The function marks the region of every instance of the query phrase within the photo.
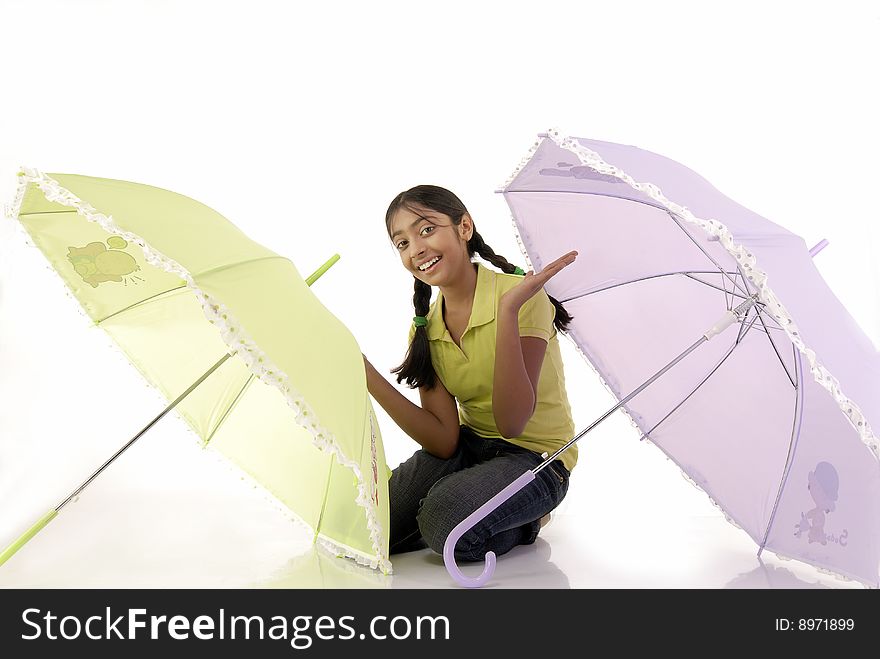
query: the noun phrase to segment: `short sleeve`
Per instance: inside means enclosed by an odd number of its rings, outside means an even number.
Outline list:
[[[520,309],[518,317],[519,333],[521,337],[529,336],[541,338],[548,342],[555,334],[555,328],[553,324],[555,317],[556,310],[545,291],[541,290],[526,302]]]

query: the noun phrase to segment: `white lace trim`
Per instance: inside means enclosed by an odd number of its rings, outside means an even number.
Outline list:
[[[532,145],[527,154],[523,157],[518,165],[500,188],[495,192],[504,192],[510,185],[532,158],[539,147],[545,134],[539,134],[537,140]]]
[[[12,220],[17,220],[19,215],[22,202],[26,191],[27,183],[25,176],[24,168],[21,168],[17,175],[19,180],[13,202],[10,204],[4,207],[6,216]]]
[[[339,463],[351,469],[357,477],[358,491],[356,502],[364,511],[375,556],[368,557],[348,547],[342,546],[321,535],[321,541],[339,555],[354,559],[360,564],[380,569],[388,575],[393,569],[387,555],[381,548],[382,529],[377,517],[377,511],[359,465],[345,456],[331,432],[320,425],[315,413],[305,400],[291,386],[288,376],[270,361],[268,357],[244,331],[226,307],[200,290],[188,271],[179,264],[151,247],[140,236],[120,229],[110,216],[105,216],[64,188],[56,181],[37,170],[22,167],[19,173],[19,185],[12,205],[6,209],[10,219],[17,219],[28,183],[34,182],[43,192],[47,200],[73,208],[88,220],[97,223],[107,232],[118,235],[140,247],[148,263],[183,279],[196,296],[209,322],[216,326],[232,354],[237,354],[245,363],[250,371],[263,382],[279,389],[290,407],[296,412],[296,421],[311,432],[316,447],[335,456]]]
[[[735,242],[732,233],[718,220],[697,218],[687,209],[667,199],[655,184],[637,182],[619,168],[604,161],[599,154],[581,145],[575,138],[562,136],[557,129],[551,129],[547,134],[559,147],[569,151],[578,157],[581,163],[602,174],[612,176],[625,182],[633,188],[649,196],[669,211],[691,224],[699,227],[711,236],[715,237],[739,264],[749,279],[757,289],[759,298],[798,349],[807,358],[814,380],[828,391],[852,425],[865,445],[869,448],[876,458],[880,461],[880,443],[859,407],[844,394],[837,379],[819,362],[814,351],[807,347],[801,338],[796,323],[769,286],[767,274],[757,266],[757,260],[746,248]],[[522,168],[521,163],[507,184],[509,185]],[[538,148],[533,146],[530,155]]]

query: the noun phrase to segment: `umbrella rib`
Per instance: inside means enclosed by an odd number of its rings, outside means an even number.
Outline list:
[[[328,472],[320,511],[315,525],[313,537],[313,542],[317,541],[324,513],[326,509],[327,500],[331,482],[331,476],[334,462],[332,459],[328,461]]]
[[[721,277],[722,286],[724,290],[725,294],[725,302],[727,310],[730,311],[733,307],[733,295],[734,291],[731,291],[730,295],[730,299],[728,299],[728,292],[726,286],[726,282],[725,277]]]
[[[719,263],[710,255],[705,250],[681,224],[676,216],[666,208],[656,204],[621,196],[607,194],[603,193],[602,196],[622,199],[636,203],[641,203],[645,205],[653,207],[663,211],[670,216],[678,227],[717,268],[720,273],[729,277],[729,275]],[[557,191],[547,190],[530,190],[526,191],[506,190],[505,193],[528,192],[539,192],[552,193]],[[571,191],[577,194],[597,194],[581,191]],[[730,279],[735,288],[740,288],[737,284],[735,280]],[[747,291],[743,291],[745,295],[748,295]]]
[[[648,276],[615,284],[609,286],[584,293],[560,300],[561,303],[565,303],[579,299],[600,292],[612,289],[617,287],[655,278],[658,278],[682,274],[678,272],[669,272],[660,274]]]
[[[762,325],[769,338],[770,336],[769,329],[763,320],[765,317],[778,325],[773,329],[778,329],[784,331],[780,324],[765,313],[765,305],[762,303],[756,303],[756,311],[760,313],[761,311],[762,319]],[[737,269],[747,291],[751,294],[751,291],[746,277],[739,262],[737,265]],[[776,347],[774,344],[774,350]]]
[[[667,210],[666,212],[675,223],[681,230],[696,246],[718,269],[721,274],[728,277],[735,288],[739,288],[741,289],[734,278],[730,278],[729,274],[696,240],[681,224],[675,214]],[[748,291],[744,290],[743,292],[748,296]]]
[[[795,384],[795,403],[789,447],[783,472],[778,489],[777,494],[766,530],[758,551],[759,559],[769,537],[781,497],[783,491],[790,471],[793,456],[800,433],[799,429],[799,425],[803,411],[803,402],[800,387]],[[797,348],[792,343],[792,351],[795,358],[795,368],[796,378],[799,382],[798,374],[800,369],[800,357],[797,352]]]
[[[747,328],[745,325],[745,317],[740,324],[740,328],[736,342],[737,344],[741,342],[742,338],[750,331],[752,327],[755,323],[758,318],[757,313],[751,320]],[[746,313],[746,318],[751,311],[751,308],[749,308]]]
[[[779,361],[787,375],[793,387],[797,388],[796,379],[791,374],[787,366],[782,358],[778,348],[765,323],[764,322],[764,312],[757,310],[757,316],[760,320],[762,325],[766,331],[767,336]]]
[[[730,295],[730,299],[728,301],[728,292],[726,286],[726,282],[725,277],[721,277],[722,286],[724,290],[725,294],[725,303],[729,312],[733,307],[733,298],[735,291],[731,291]]]
[[[95,321],[95,325],[99,325],[109,319],[135,308],[153,301],[157,298],[167,294],[187,288],[185,282],[183,285],[162,291],[151,296],[138,301],[99,320]]]
[[[737,272],[742,280],[743,287],[746,291],[749,296],[753,295],[753,292],[743,271],[741,264],[737,262],[736,265]]]
[[[748,299],[746,296],[739,293],[727,290],[726,287],[721,287],[706,281],[694,276],[689,272],[682,272],[685,276],[717,290],[725,292],[725,300],[729,311],[732,307],[732,300],[735,297],[743,300]],[[728,301],[728,295],[730,295],[731,301]],[[716,274],[713,271],[712,274]]]
[[[718,369],[728,358],[736,347],[741,344],[741,340],[753,327],[756,321],[760,319],[760,315],[756,314],[751,320],[747,327],[745,323],[741,323],[740,330],[737,339],[725,355],[697,386],[667,414],[651,428],[640,437],[640,441],[646,438],[658,427],[681,407]],[[793,386],[797,390],[798,386],[792,381]],[[785,373],[788,375],[787,368]]]
[[[756,305],[762,313],[764,320],[768,321],[773,324],[765,329],[771,329],[782,332],[786,332],[785,331],[778,321],[770,315],[768,313],[766,310],[766,305],[759,303]]]
[[[683,398],[679,404],[672,408],[669,413],[661,419],[649,430],[639,438],[639,442],[656,430],[658,426],[675,413],[678,408],[684,405],[685,401],[696,393],[699,388],[703,386],[706,382],[721,366],[731,354],[736,347],[741,343],[742,337],[749,333],[758,317],[756,315],[746,328],[745,323],[740,323],[739,334],[736,338],[736,341],[727,352],[709,373],[688,395]]]
[[[215,426],[209,436],[205,441],[206,446],[211,441],[218,430],[242,397],[245,391],[255,377],[255,376],[252,372],[249,377],[225,412]]]
[[[742,281],[742,288],[751,296],[753,292],[749,286],[744,273],[743,273],[741,265],[738,262],[736,265],[737,272]]]
[[[74,209],[69,208],[62,210],[38,211],[32,211],[24,213],[20,213],[19,217],[25,216],[38,215],[48,214],[71,213],[75,214],[78,212]]]
[[[756,311],[766,334],[782,367],[790,381],[793,387],[797,388],[797,378],[792,376],[787,366],[782,358],[778,348],[764,320],[765,315],[768,320],[772,320],[778,325],[780,324],[772,319],[764,310],[762,304],[761,308],[756,306]],[[745,276],[739,264],[737,264],[737,268],[742,276],[744,283],[748,289],[748,284]],[[782,330],[781,325],[777,328]]]
[[[772,330],[780,332],[784,331],[780,328],[776,327],[768,327],[764,326],[766,327],[759,327],[755,330],[761,333],[768,334],[770,333],[766,330]]]
[[[640,437],[640,441],[646,438],[660,425],[680,408],[718,369],[728,358],[739,344],[738,342],[733,344],[725,355],[697,386],[668,413],[649,430]]]
[[[795,380],[792,376],[782,358],[778,349],[763,320],[763,313],[755,306],[756,314],[751,320],[748,328],[743,333],[744,323],[740,326],[740,332],[736,342],[739,343],[744,334],[748,332],[758,319],[760,320],[762,325],[778,359],[791,383],[793,387],[798,388]]]
[[[694,280],[717,290],[723,290],[704,281],[698,278],[689,276],[693,273],[700,274],[716,274],[715,271],[681,271],[677,272],[671,272],[648,276],[614,284],[609,286],[584,293],[560,300],[561,303],[565,303],[589,296],[595,293],[601,292],[618,287],[651,279],[679,275],[684,275]]]
[[[230,269],[245,265],[250,265],[257,262],[268,260],[280,260],[291,261],[286,257],[274,254],[273,255],[247,259],[214,267],[200,272],[192,273],[193,280],[200,278]]]
[[[756,330],[762,333],[769,334],[769,330],[773,330],[779,332],[784,332],[783,328],[782,328],[777,325],[769,325],[769,326],[765,324],[763,328],[756,328]],[[766,311],[761,303],[756,303],[756,307],[762,314],[763,319],[766,321],[773,321],[772,317],[768,316]]]
[[[185,283],[180,286],[162,291],[154,295],[139,301],[131,305],[113,313],[106,317],[96,321],[96,325],[101,323],[115,316],[152,301],[156,298],[168,293],[187,288],[189,286]],[[216,267],[196,274],[195,277],[201,277],[231,268],[253,263],[258,261],[279,259],[290,260],[278,255],[273,255],[234,263]]]
[[[751,307],[746,312],[745,316],[740,324],[737,337],[734,344],[739,344],[744,334],[744,330],[746,327],[745,321],[748,317],[749,313],[751,313]],[[753,324],[757,316],[752,319],[751,324]]]

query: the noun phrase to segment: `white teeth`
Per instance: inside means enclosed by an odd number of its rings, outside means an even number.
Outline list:
[[[418,266],[421,271],[425,271],[438,261],[439,261],[441,257],[435,257],[435,258],[419,266]]]

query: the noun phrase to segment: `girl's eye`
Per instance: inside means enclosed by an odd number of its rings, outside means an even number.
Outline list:
[[[426,234],[434,231],[436,227],[432,225],[427,225],[422,228],[419,232],[420,235],[426,235]],[[396,244],[396,247],[399,251],[403,249],[408,245],[408,241],[403,240]]]

